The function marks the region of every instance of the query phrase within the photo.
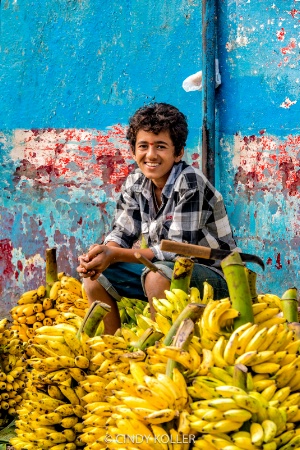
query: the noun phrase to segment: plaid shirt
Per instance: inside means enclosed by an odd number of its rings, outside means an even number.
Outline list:
[[[148,246],[153,252],[157,260],[166,260],[173,261],[176,257],[175,253],[162,252],[159,247],[161,239],[166,239],[194,244],[212,248],[218,248],[232,250],[236,247],[223,201],[222,195],[218,192],[206,178],[201,171],[182,161],[174,165],[162,192],[162,205],[156,214],[152,191],[152,182],[144,176],[140,169],[134,170],[127,178],[122,187],[121,194],[116,206],[115,216],[111,233],[107,236],[104,242],[114,241],[124,248],[132,248],[133,244],[143,235]],[[219,263],[203,259],[198,259],[199,263],[209,266],[219,267]]]

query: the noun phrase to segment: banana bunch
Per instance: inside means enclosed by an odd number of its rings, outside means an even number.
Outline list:
[[[18,412],[18,419],[16,423],[16,437],[10,440],[15,449],[32,448],[45,449],[52,448],[77,449],[81,444],[78,440],[79,436],[82,431],[82,417],[85,413],[85,408],[86,403],[84,399],[86,392],[80,384],[85,378],[90,369],[91,352],[90,347],[87,343],[89,336],[82,332],[78,339],[78,332],[83,320],[75,314],[68,312],[62,314],[66,322],[38,328],[35,335],[28,342],[28,349],[31,353],[32,357],[26,361],[32,369],[28,374],[28,379],[24,393],[24,399]]]
[[[142,315],[146,317],[150,317],[149,309],[148,307],[148,303],[144,301],[137,299],[133,299],[125,297],[122,297],[120,301],[117,303],[119,310],[121,321],[121,323],[126,325],[131,328],[137,326],[137,316]]]
[[[36,289],[28,291],[22,294],[18,302],[17,306],[13,307],[10,312],[13,320],[12,328],[18,331],[20,337],[25,343],[34,336],[36,329],[43,326],[51,326],[56,320],[60,320],[61,312],[69,312],[77,315],[83,318],[88,308],[88,301],[82,284],[76,279],[61,272],[58,276],[59,279],[52,285],[48,297],[46,291],[46,287],[42,285]]]
[[[53,285],[49,295],[55,301],[55,305],[56,309],[60,312],[70,312],[76,314],[82,318],[84,318],[86,313],[88,309],[88,300],[84,289],[84,285],[79,281],[76,278],[63,274],[55,284]]]
[[[123,439],[124,448],[131,443],[135,442],[132,448],[149,449],[180,448],[188,450],[189,446],[174,447],[170,444],[165,448],[166,441],[171,442],[171,434],[179,443],[180,434],[184,431],[187,435],[187,414],[188,396],[186,383],[183,375],[177,368],[173,368],[173,379],[162,373],[153,376],[149,370],[150,365],[142,361],[138,361],[133,355],[129,360],[129,367],[125,374],[122,370],[117,370],[110,365],[106,373],[97,371],[98,375],[88,376],[91,381],[90,386],[91,394],[87,394],[86,398],[91,395],[93,396],[86,406],[87,414],[83,416],[84,422],[83,434],[78,439],[86,444],[86,450],[101,448],[113,449],[119,447],[118,443]],[[168,433],[162,425],[168,423],[174,426],[176,421],[180,423],[180,428],[172,428]],[[82,383],[86,389],[88,385],[86,381]]]
[[[9,322],[7,318],[0,320],[0,376],[0,426],[6,425],[12,416],[16,416],[17,410],[22,400],[22,396],[27,378],[26,369],[25,349],[22,341],[19,337],[17,331],[13,330],[9,327]]]
[[[246,391],[238,387],[231,385],[220,384],[217,378],[202,379],[202,385],[207,387],[206,392],[203,387],[203,398],[195,400],[190,404],[192,412],[188,416],[191,430],[200,435],[194,442],[193,448],[208,449],[259,449],[298,448],[300,434],[295,427],[300,418],[298,406],[299,397],[289,393],[289,389],[278,390],[274,398],[257,391]]]
[[[82,417],[85,411],[80,403],[66,403],[65,400],[58,399],[57,397],[48,395],[45,391],[39,390],[33,391],[27,390],[22,406],[18,412],[18,420],[16,420],[16,437],[11,438],[10,444],[13,445],[15,450],[28,449],[37,449],[42,450],[47,449],[58,450],[62,449],[75,450],[81,445],[77,440],[82,428]]]
[[[195,287],[191,287],[188,294],[184,291],[180,289],[164,290],[165,298],[157,299],[155,296],[153,299],[153,305],[156,311],[156,321],[162,329],[162,331],[168,328],[167,324],[169,323],[169,327],[176,320],[179,315],[189,303],[205,303],[201,299],[199,290]],[[206,282],[205,294],[206,299],[207,298],[208,292],[208,286],[211,286]]]

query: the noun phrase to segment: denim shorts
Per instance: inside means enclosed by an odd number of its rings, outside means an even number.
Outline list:
[[[144,288],[144,279],[149,270],[141,264],[131,263],[117,263],[110,266],[101,274],[97,280],[108,292],[111,296],[118,300],[122,297],[141,299],[147,301]],[[203,292],[203,282],[206,281],[214,287],[214,299],[221,299],[229,296],[226,280],[218,272],[204,265],[195,263],[193,269],[190,285],[198,288],[202,298]],[[159,267],[163,272],[171,278],[173,272],[174,262],[168,261],[156,261],[155,265]]]

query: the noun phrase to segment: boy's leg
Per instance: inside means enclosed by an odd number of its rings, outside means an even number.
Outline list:
[[[203,297],[203,282],[206,281],[213,287],[214,291],[214,300],[217,300],[228,297],[229,295],[228,289],[226,281],[222,276],[222,275],[208,267],[201,264],[194,263],[194,266],[191,279],[190,286],[194,286],[199,289],[201,298]]]
[[[141,274],[144,268],[144,266],[140,264],[128,263],[118,263],[113,264],[100,275],[98,279],[93,281],[88,278],[84,278],[84,284],[89,301],[90,304],[97,300],[101,301],[111,306],[111,311],[104,319],[105,330],[104,332],[108,334],[114,334],[121,324],[117,301],[123,297],[140,299],[146,301],[147,299],[143,291],[141,281]]]

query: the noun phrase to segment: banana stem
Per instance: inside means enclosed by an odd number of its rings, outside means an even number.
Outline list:
[[[163,337],[163,333],[157,331],[152,327],[148,327],[143,333],[138,340],[133,345],[134,349],[137,349],[144,350],[149,347],[153,345]]]
[[[250,290],[247,277],[245,272],[244,265],[238,252],[234,252],[222,260],[221,264],[227,284],[232,307],[240,312],[240,316],[234,319],[234,329],[235,329],[244,324],[250,322],[254,323],[254,319],[252,307],[252,303]]]
[[[55,247],[50,249],[46,249],[46,295],[49,296],[52,285],[58,280],[57,271],[56,251]]]
[[[192,272],[194,265],[194,263],[191,258],[181,257],[177,257],[174,265],[171,282],[170,290],[175,289],[180,289],[188,293]]]
[[[173,340],[172,345],[180,348],[184,350],[187,350],[194,333],[194,329],[195,323],[190,319],[188,318],[182,321]],[[177,362],[170,358],[169,358],[167,362],[166,369],[166,375],[173,379],[173,369],[177,366]]]
[[[285,291],[281,298],[281,305],[283,313],[284,318],[289,322],[298,322],[298,307],[297,292],[297,288],[293,287]]]
[[[256,282],[257,274],[253,271],[245,267],[245,271],[248,281],[250,292],[251,298],[253,303],[256,303],[258,299],[258,296],[256,288]]]
[[[205,305],[194,303],[189,303],[178,316],[177,318],[172,325],[163,342],[164,345],[171,345],[172,341],[178,330],[182,322],[186,319],[190,319],[195,323],[201,316],[204,310],[205,306]]]
[[[241,364],[238,364],[234,366],[233,375],[233,382],[234,386],[238,387],[246,391],[247,391],[247,371],[248,371],[247,367]]]
[[[110,311],[111,307],[105,303],[98,301],[96,301],[91,304],[82,322],[82,324],[78,332],[78,337],[80,338],[81,333],[84,332],[90,337],[94,336],[100,323],[103,319]]]

